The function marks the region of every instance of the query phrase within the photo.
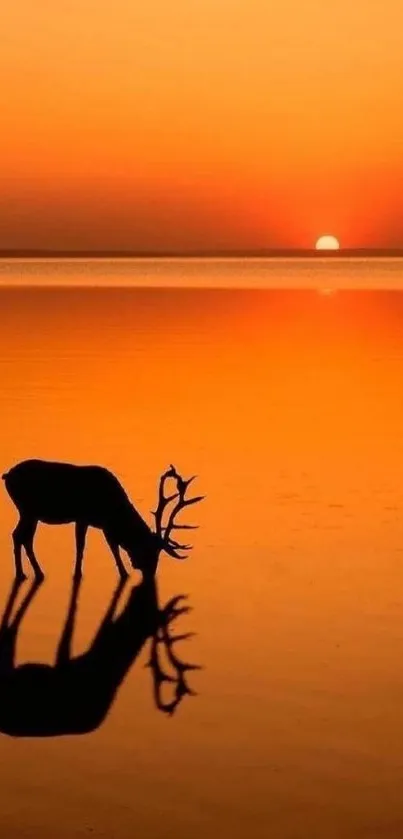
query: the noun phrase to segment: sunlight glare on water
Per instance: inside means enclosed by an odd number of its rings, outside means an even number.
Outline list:
[[[186,287],[193,288],[229,288],[316,289],[320,288],[359,289],[403,289],[403,261],[398,258],[358,258],[344,257],[330,258],[321,252],[314,258],[244,258],[197,258],[79,259],[0,259],[0,286],[30,285],[41,286],[85,286],[168,288]]]

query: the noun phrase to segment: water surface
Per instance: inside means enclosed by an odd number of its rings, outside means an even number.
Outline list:
[[[148,644],[127,675],[104,722],[91,734],[49,738],[14,738],[0,735],[1,831],[8,839],[146,836],[159,839],[213,836],[222,839],[398,837],[403,825],[402,783],[403,679],[403,388],[403,295],[388,291],[341,291],[328,297],[315,291],[155,289],[12,289],[1,290],[0,368],[1,472],[20,459],[34,456],[83,463],[101,463],[113,469],[150,523],[159,475],[171,461],[186,475],[198,472],[198,487],[208,498],[191,512],[201,528],[192,535],[195,550],[186,564],[163,557],[159,575],[160,603],[187,592],[193,611],[178,618],[178,632],[196,631],[197,636],[177,644],[183,660],[204,665],[188,677],[198,696],[185,696],[172,719],[154,708]],[[53,662],[69,599],[74,551],[73,528],[41,526],[36,537],[37,554],[48,575],[21,623],[17,661]],[[113,561],[99,533],[90,532],[73,652],[88,648],[110,600],[117,579]],[[13,574],[10,536],[16,513],[4,490],[0,504],[0,593],[5,604]]]

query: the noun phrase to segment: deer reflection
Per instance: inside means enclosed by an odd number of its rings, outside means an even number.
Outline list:
[[[147,640],[151,639],[151,652],[149,666],[152,674],[154,699],[157,709],[171,715],[186,695],[193,693],[187,682],[188,672],[198,666],[182,662],[175,649],[175,642],[187,638],[190,634],[173,636],[172,627],[177,618],[189,611],[184,594],[172,598],[163,608],[159,608],[157,587],[154,579],[148,577],[139,585],[131,587],[126,604],[120,613],[116,615],[126,581],[121,581],[112,596],[107,611],[89,648],[82,655],[72,656],[72,641],[77,611],[81,582],[78,578],[73,581],[69,605],[54,665],[39,663],[16,664],[16,648],[21,622],[41,584],[40,580],[33,582],[18,606],[16,606],[21,583],[16,581],[12,587],[4,612],[0,627],[0,731],[11,736],[50,736],[88,733],[98,728],[106,718],[120,687]],[[163,690],[168,687],[172,695],[165,698]]]

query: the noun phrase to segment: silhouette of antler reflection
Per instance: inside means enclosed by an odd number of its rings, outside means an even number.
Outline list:
[[[131,588],[126,604],[121,612],[116,614],[126,581],[122,580],[113,593],[105,615],[89,648],[82,655],[72,656],[72,642],[77,612],[81,582],[78,578],[73,581],[69,605],[57,652],[55,664],[35,663],[16,664],[16,646],[21,622],[42,582],[36,581],[30,586],[12,617],[21,584],[17,580],[12,586],[0,625],[0,731],[13,736],[50,736],[87,733],[96,730],[106,718],[120,687],[147,640],[151,638],[151,655],[149,664],[153,674],[153,693],[156,706],[160,711],[172,714],[184,697],[192,692],[187,685],[185,675],[194,666],[183,663],[172,647],[175,642],[190,636],[170,636],[170,626],[190,607],[178,605],[185,599],[183,594],[170,600],[164,608],[159,608],[157,588],[154,578],[146,578],[141,584]],[[176,676],[166,676],[161,668],[159,653],[160,647],[165,647],[168,660]],[[162,683],[169,680],[174,686],[174,698],[169,702],[164,702],[161,695]]]
[[[183,594],[171,599],[161,613],[162,620],[159,627],[153,636],[151,646],[151,654],[148,666],[152,669],[154,681],[154,698],[156,706],[162,711],[171,715],[173,714],[185,695],[197,695],[188,685],[185,674],[189,671],[199,669],[199,665],[187,663],[180,660],[174,649],[174,643],[194,637],[194,633],[190,632],[174,636],[170,635],[170,625],[178,617],[191,611],[188,605],[178,608],[178,604],[187,598]],[[174,688],[173,698],[169,701],[163,699],[162,689],[165,683],[171,684]],[[161,645],[164,649],[172,673],[168,673],[162,666],[160,654]]]

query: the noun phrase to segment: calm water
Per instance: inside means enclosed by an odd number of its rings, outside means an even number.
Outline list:
[[[171,719],[154,706],[148,642],[130,669],[104,722],[91,734],[51,738],[0,737],[0,833],[9,839],[99,837],[167,839],[210,836],[219,839],[346,839],[399,836],[403,828],[403,332],[403,295],[396,291],[340,291],[329,296],[316,291],[157,289],[3,289],[0,293],[2,324],[0,335],[0,471],[30,456],[106,465],[118,475],[137,506],[150,521],[160,474],[171,461],[186,475],[198,472],[197,488],[208,496],[191,514],[201,528],[193,533],[194,552],[186,564],[162,557],[158,593],[161,606],[176,594],[187,593],[193,611],[177,619],[177,633],[198,633],[176,645],[180,659],[204,666],[187,675],[198,696],[185,696]],[[25,614],[18,637],[17,660],[53,664],[69,601],[74,548],[73,527],[40,527],[36,539],[37,554],[48,575]],[[91,531],[74,637],[74,655],[89,648],[117,584],[114,563],[99,533]],[[5,606],[13,574],[10,536],[16,513],[3,488],[0,500],[0,593]],[[124,611],[130,584],[118,608]]]

